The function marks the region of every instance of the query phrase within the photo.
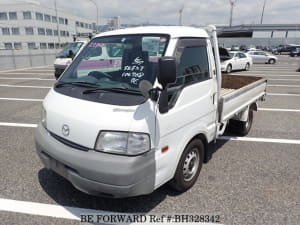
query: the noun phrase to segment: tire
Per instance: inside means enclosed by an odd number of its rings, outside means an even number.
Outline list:
[[[269,59],[268,62],[270,64],[275,64],[276,62],[276,60],[274,59]]]
[[[235,120],[230,120],[229,124],[229,128],[230,132],[231,132],[240,136],[244,136],[248,134],[252,126],[253,120],[253,110],[250,109],[249,112],[248,116],[248,120],[246,122]]]
[[[232,69],[232,67],[230,63],[226,68],[226,73],[231,73]]]
[[[251,70],[250,69],[250,65],[251,64],[247,63],[244,70],[247,71]]]
[[[178,164],[177,167],[174,178],[172,179],[170,183],[169,183],[171,187],[177,191],[182,192],[184,192],[192,187],[195,183],[198,177],[202,167],[204,156],[204,146],[202,141],[198,139],[194,139],[188,144],[182,154]]]

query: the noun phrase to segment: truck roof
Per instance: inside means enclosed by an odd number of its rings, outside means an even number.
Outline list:
[[[178,26],[143,26],[145,27],[140,27],[128,28],[111,31],[105,32],[95,36],[95,37],[110,36],[116,35],[137,34],[166,34],[171,36],[171,38],[186,37],[202,37],[207,38],[208,36],[207,32],[204,29],[192,27]]]

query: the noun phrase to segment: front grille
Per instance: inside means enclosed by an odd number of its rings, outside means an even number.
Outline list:
[[[50,135],[57,140],[62,143],[70,147],[78,150],[87,151],[91,150],[91,149],[81,145],[79,145],[75,143],[65,139],[51,132],[50,131]]]

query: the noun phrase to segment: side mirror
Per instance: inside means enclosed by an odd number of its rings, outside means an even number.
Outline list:
[[[168,102],[168,98],[167,85],[175,82],[176,80],[176,61],[175,57],[163,57],[159,59],[159,65],[158,80],[160,84],[161,84],[163,88],[160,94],[159,100],[158,105],[159,103],[159,112],[163,114],[163,113],[167,113],[169,110]]]
[[[161,57],[159,60],[158,82],[162,85],[163,89],[166,89],[166,86],[171,83],[174,83],[176,79],[176,61],[175,57],[170,57],[164,56],[166,57]]]

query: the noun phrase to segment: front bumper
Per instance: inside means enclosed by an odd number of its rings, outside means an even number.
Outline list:
[[[36,149],[39,156],[46,168],[54,171],[68,180],[78,189],[88,194],[109,197],[128,197],[148,194],[153,192],[155,183],[155,152],[151,151],[140,156],[129,157],[98,152],[93,150],[85,151],[72,148],[64,144],[52,137],[48,131],[40,124],[39,124],[35,134]]]

